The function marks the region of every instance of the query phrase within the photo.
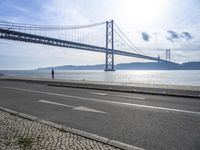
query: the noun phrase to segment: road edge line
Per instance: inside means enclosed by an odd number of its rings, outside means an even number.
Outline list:
[[[57,129],[61,131],[69,132],[73,134],[87,138],[95,141],[100,142],[104,144],[107,144],[113,147],[119,148],[125,150],[145,150],[145,149],[134,146],[128,144],[113,140],[107,138],[94,134],[83,131],[69,127],[52,122],[38,118],[38,117],[33,116],[23,113],[12,110],[4,107],[0,106],[0,110],[8,113],[15,116],[21,117],[21,118],[36,122],[50,126]]]

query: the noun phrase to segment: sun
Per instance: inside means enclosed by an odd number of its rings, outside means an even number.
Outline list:
[[[166,9],[167,5],[167,0],[125,0],[122,2],[121,0],[118,7],[119,13],[119,14],[122,18],[140,25],[146,25],[151,24],[161,19],[163,14]]]

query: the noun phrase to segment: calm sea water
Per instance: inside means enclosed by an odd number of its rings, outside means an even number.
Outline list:
[[[156,84],[177,85],[185,85],[196,86],[200,86],[200,70],[175,70],[169,71],[147,70],[143,71],[139,70],[135,71],[136,70],[119,70],[114,72],[94,71],[66,71],[56,70],[55,73],[55,77],[58,79],[82,80],[97,81],[107,81],[116,82],[129,83],[150,84]],[[36,70],[32,71],[0,71],[0,74],[3,74],[11,76],[29,77],[40,78],[51,78],[51,71],[43,70]]]

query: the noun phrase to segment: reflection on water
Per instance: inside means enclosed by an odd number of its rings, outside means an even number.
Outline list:
[[[200,86],[200,71],[193,71],[181,70],[163,71],[153,70],[143,71],[139,70],[135,71],[131,70],[132,71],[126,70],[119,70],[114,72],[94,71],[66,71],[56,70],[55,73],[55,77],[58,79],[82,80],[99,81],[121,82],[126,83],[130,83],[151,84],[158,84],[179,85],[183,85]],[[51,78],[51,71],[47,71],[47,70],[43,71],[39,70],[36,70],[32,71],[0,71],[0,74],[3,74],[11,76],[32,77]]]

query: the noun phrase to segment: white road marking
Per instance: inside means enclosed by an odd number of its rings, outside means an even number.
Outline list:
[[[38,102],[50,104],[61,106],[67,107],[74,108],[74,106],[72,106],[64,104],[54,102],[45,100],[38,100]]]
[[[104,96],[108,94],[106,93],[101,93],[91,92],[91,94],[99,95]]]
[[[75,107],[75,106],[68,105],[60,103],[50,101],[44,100],[38,100],[38,102],[43,103],[45,103],[55,105],[67,107],[69,107],[75,110],[84,111],[90,112],[101,113],[107,113],[99,110],[98,110],[86,107],[82,106]]]
[[[125,98],[138,99],[142,99],[143,100],[147,98],[143,97],[138,97],[134,96],[120,95],[111,95],[111,96]],[[107,93],[103,93],[89,92],[92,94],[104,96],[109,95]]]
[[[29,92],[45,94],[57,96],[67,97],[79,99],[84,100],[95,101],[100,102],[113,104],[122,105],[137,107],[152,109],[168,111],[175,112],[184,113],[189,114],[200,115],[200,112],[192,111],[177,109],[161,107],[155,106],[145,105],[129,103],[119,102],[114,101],[110,101],[99,99],[90,98],[75,96],[71,95],[57,94],[59,93],[44,92],[35,90],[31,90],[19,88],[15,88],[11,87],[0,86],[1,88],[10,89],[21,91],[25,91]]]
[[[99,110],[93,109],[87,107],[81,106],[78,107],[74,107],[73,109],[75,110],[84,111],[90,112],[103,113],[107,113]]]
[[[140,99],[143,100],[147,98],[143,97],[138,97],[134,96],[120,95],[111,95],[114,96],[124,98],[136,99]]]

